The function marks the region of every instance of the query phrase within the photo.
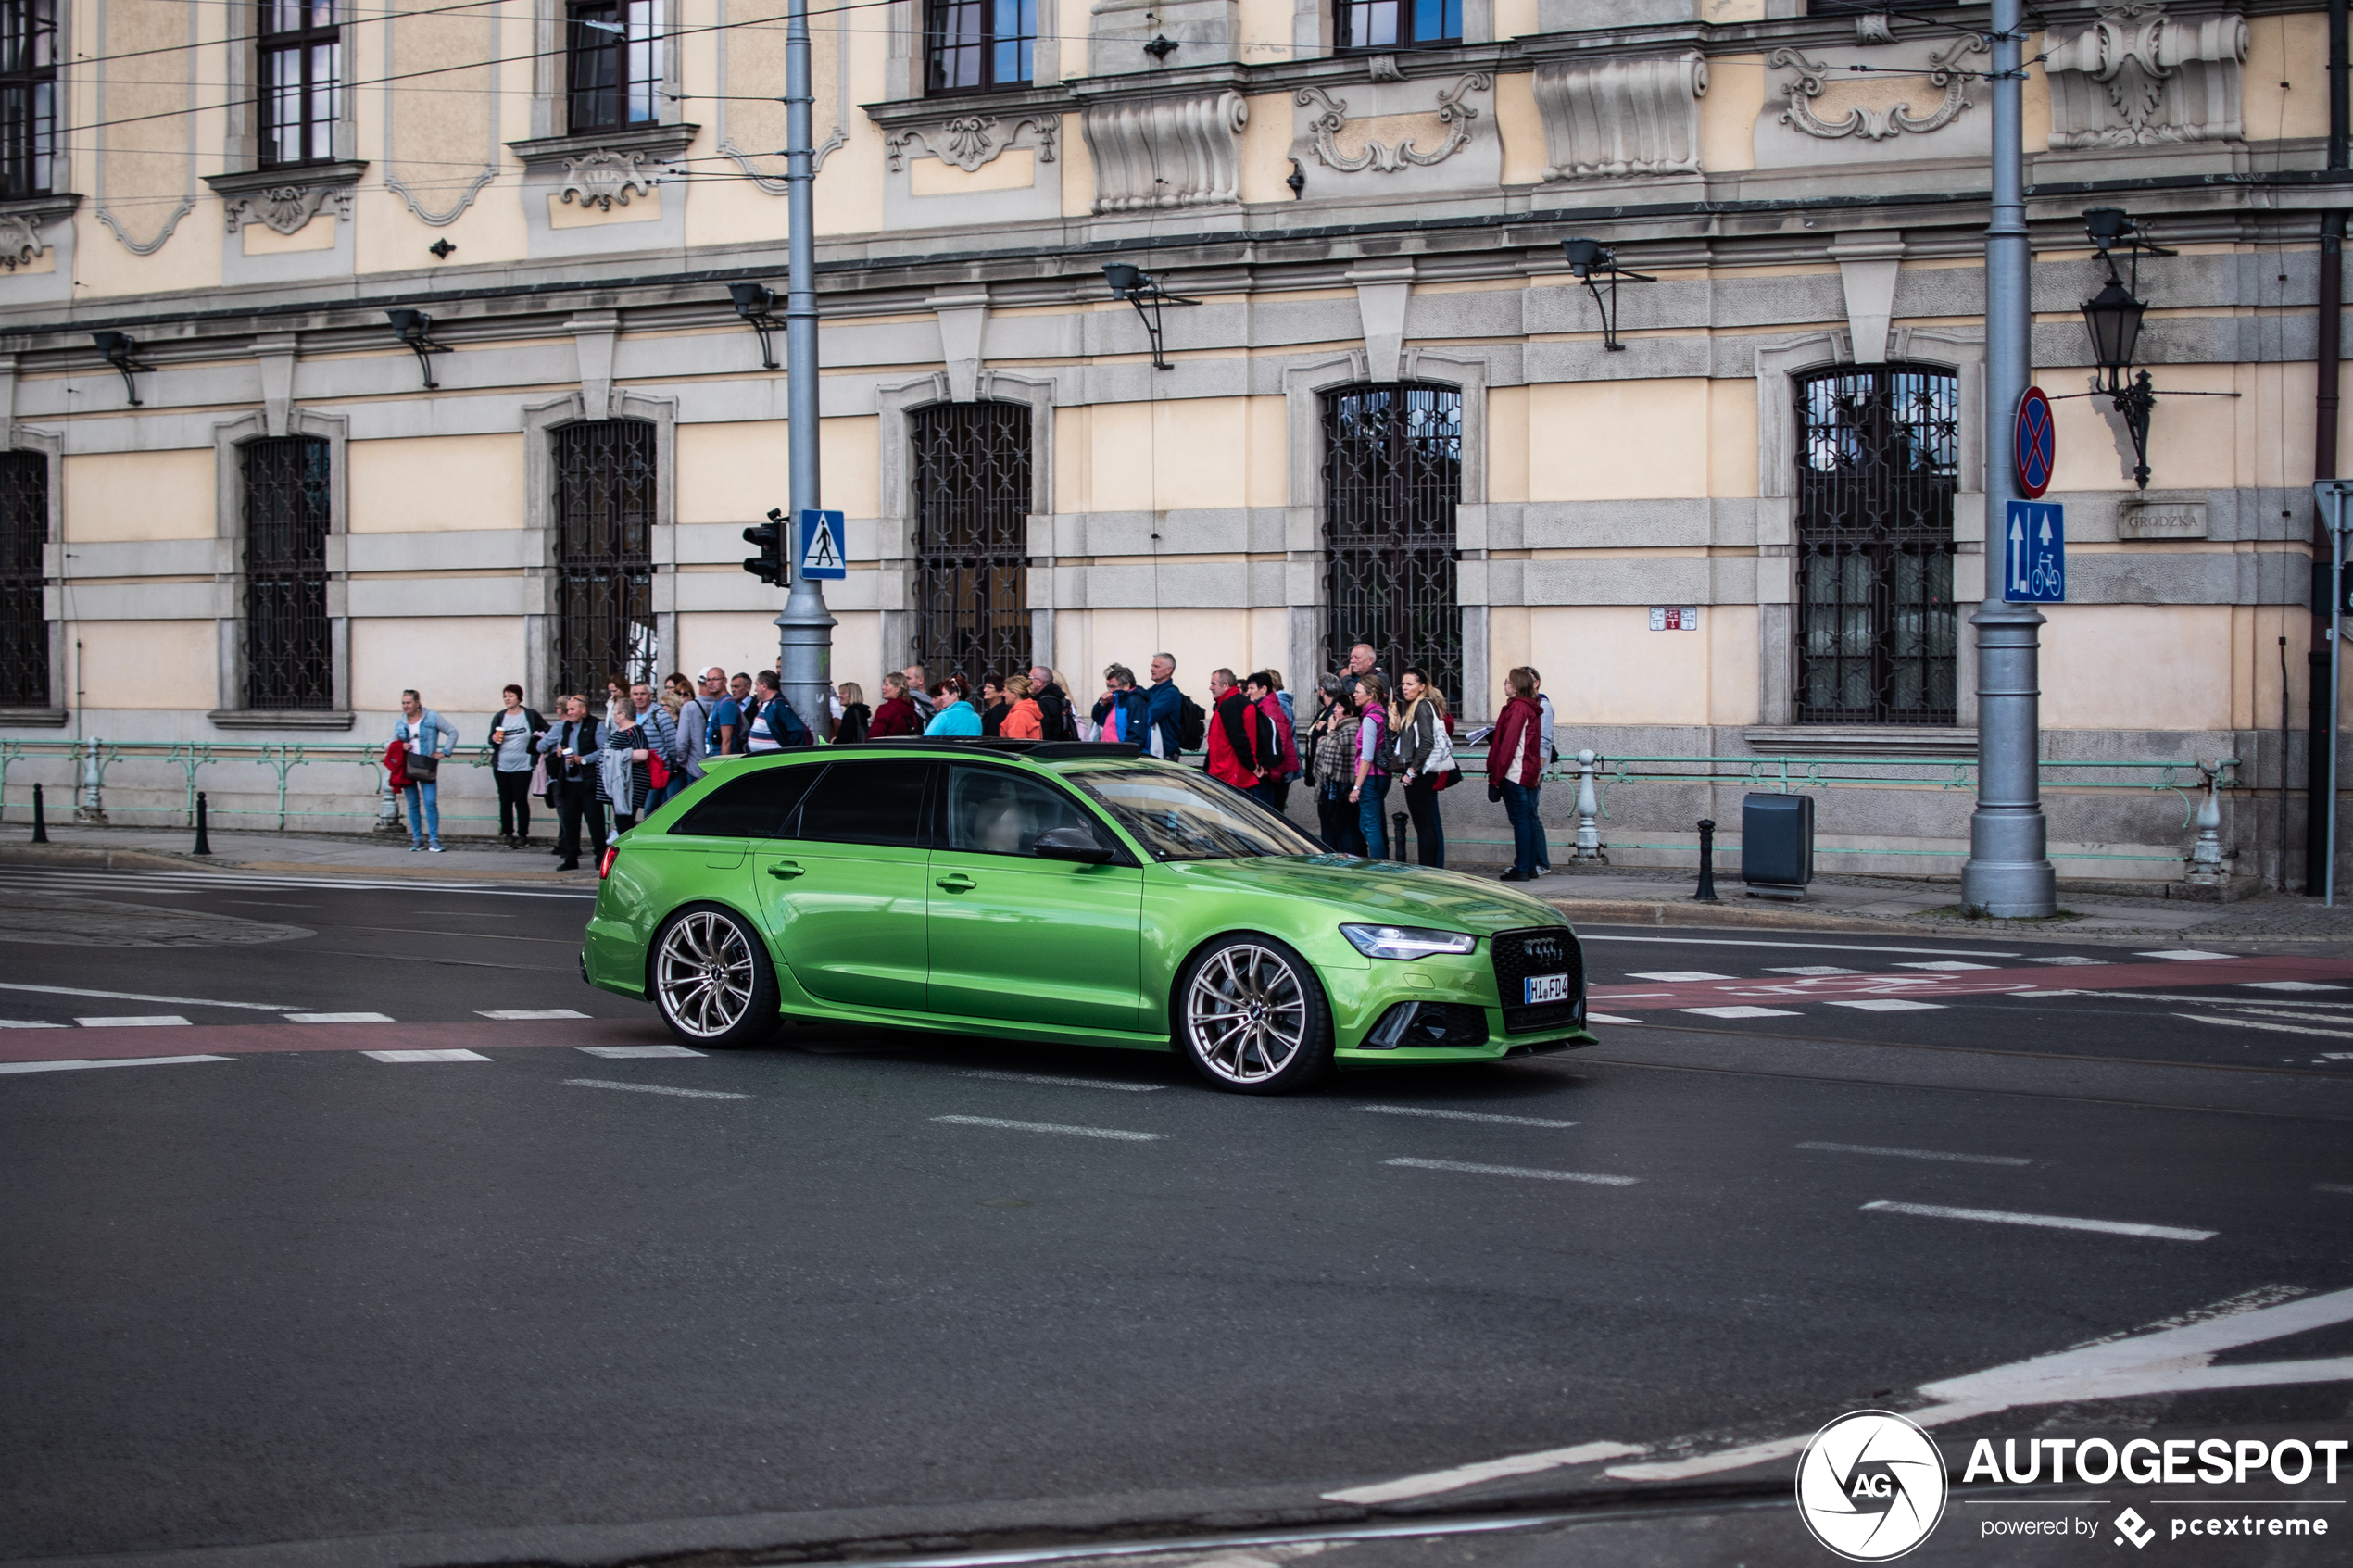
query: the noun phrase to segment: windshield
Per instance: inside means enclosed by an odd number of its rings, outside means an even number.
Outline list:
[[[1306,856],[1325,853],[1319,844],[1264,807],[1204,775],[1176,767],[1152,767],[1126,770],[1089,771],[1069,779],[1101,805],[1157,859],[1166,861],[1270,856]]]

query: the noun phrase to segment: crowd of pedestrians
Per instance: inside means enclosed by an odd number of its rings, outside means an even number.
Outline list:
[[[842,682],[814,727],[783,696],[776,670],[670,674],[659,688],[616,676],[606,683],[600,706],[585,692],[558,697],[552,721],[526,704],[522,686],[509,684],[486,729],[503,843],[529,847],[535,798],[555,815],[554,856],[570,871],[703,774],[711,758],[836,743],[921,735],[1126,743],[1171,760],[1196,753],[1209,774],[1285,813],[1295,783],[1313,790],[1320,839],[1336,853],[1388,859],[1392,793],[1410,817],[1419,863],[1442,868],[1447,855],[1438,795],[1460,781],[1454,716],[1425,668],[1398,670],[1394,692],[1373,646],[1357,644],[1345,669],[1318,678],[1305,721],[1277,670],[1210,671],[1206,709],[1178,686],[1174,655],[1154,654],[1144,683],[1124,663],[1106,668],[1101,696],[1082,709],[1062,673],[1043,666],[973,684],[954,671],[934,680],[922,663],[882,676],[879,703],[870,707],[861,684]],[[1551,871],[1538,805],[1543,770],[1554,759],[1553,709],[1532,668],[1509,671],[1497,724],[1465,740],[1488,739],[1489,798],[1503,805],[1513,829],[1514,862],[1502,880],[1529,881]],[[440,853],[437,771],[459,743],[458,730],[409,690],[384,760],[395,789],[405,795],[413,850]]]

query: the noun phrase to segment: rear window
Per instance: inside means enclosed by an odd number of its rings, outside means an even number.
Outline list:
[[[805,765],[766,768],[725,782],[692,807],[677,823],[666,830],[673,835],[737,838],[768,838],[781,836],[787,820],[823,769]]]
[[[795,836],[800,840],[919,847],[923,842],[923,808],[933,764],[915,760],[877,759],[832,763],[803,802]]]

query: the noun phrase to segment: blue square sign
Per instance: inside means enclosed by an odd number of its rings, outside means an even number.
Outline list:
[[[2009,602],[2060,603],[2065,601],[2065,551],[2063,508],[2060,504],[2009,500],[2003,543],[2005,553],[2005,599]]]
[[[795,560],[800,576],[815,581],[846,579],[846,533],[843,512],[805,509],[798,513],[799,550]]]

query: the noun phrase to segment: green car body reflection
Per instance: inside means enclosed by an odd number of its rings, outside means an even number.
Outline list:
[[[753,1044],[784,1019],[863,1022],[963,1035],[1180,1051],[1216,1086],[1252,1093],[1297,1088],[1335,1065],[1481,1060],[1587,1044],[1581,950],[1559,911],[1514,889],[1452,872],[1331,855],[1277,814],[1192,769],[1139,758],[1130,746],[989,741],[891,741],[727,760],[621,839],[604,875],[583,960],[591,985],[654,1003],[677,1036],[698,1046]]]

